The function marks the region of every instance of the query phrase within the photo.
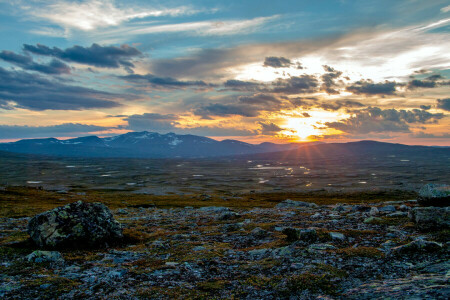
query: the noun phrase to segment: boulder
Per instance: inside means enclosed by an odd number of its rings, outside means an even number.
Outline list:
[[[408,215],[411,220],[415,223],[418,228],[423,230],[438,229],[445,229],[450,227],[450,207],[416,207],[410,210]]]
[[[263,239],[267,237],[269,235],[267,231],[260,228],[261,227],[257,227],[253,229],[250,234],[255,238],[258,239]]]
[[[301,201],[296,201],[288,199],[285,200],[279,203],[274,207],[279,208],[303,208],[301,207],[308,208],[314,208],[318,207],[318,205],[314,203],[305,202]]]
[[[41,263],[43,262],[58,263],[62,263],[65,261],[64,260],[60,252],[54,251],[46,251],[36,250],[30,254],[26,257],[29,262]]]
[[[28,223],[28,232],[33,240],[39,247],[50,248],[73,247],[79,248],[104,246],[109,242],[113,242],[123,237],[121,224],[114,219],[112,214],[106,206],[100,203],[86,203],[78,201],[34,216]]]
[[[404,245],[396,247],[391,250],[393,254],[409,254],[420,253],[433,252],[438,251],[442,249],[442,245],[438,243],[432,241],[428,241],[420,239],[418,239],[414,241]]]
[[[450,185],[442,184],[427,184],[420,189],[418,198],[417,199],[419,205],[426,206],[438,206],[440,207],[449,206],[450,202]]]

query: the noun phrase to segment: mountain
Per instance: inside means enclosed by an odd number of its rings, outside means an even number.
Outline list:
[[[317,161],[321,162],[335,160],[346,162],[358,161],[363,162],[366,160],[381,159],[388,157],[409,158],[418,158],[423,161],[428,160],[432,161],[438,159],[450,159],[450,147],[411,146],[407,145],[366,140],[357,142],[318,144],[308,144],[301,147],[293,148],[283,151],[269,153],[260,153],[248,155],[240,155],[239,157],[243,159],[265,160],[276,161],[276,160],[285,161],[289,160],[294,161]]]
[[[96,136],[91,136],[75,138],[66,140],[59,140],[54,138],[40,139],[28,139],[10,143],[6,143],[0,144],[0,150],[19,153],[65,156],[96,157],[125,157],[148,158],[160,158],[183,157],[189,158],[226,156],[273,152],[295,149],[305,144],[285,144],[263,143],[256,145],[234,140],[229,140],[217,141],[210,138],[192,135],[178,135],[173,133],[163,134],[145,131],[143,132],[133,132],[106,138],[100,138]]]

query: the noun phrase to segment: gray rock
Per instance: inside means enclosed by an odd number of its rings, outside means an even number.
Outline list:
[[[257,239],[262,239],[268,236],[268,232],[267,231],[260,228],[261,227],[257,227],[253,229],[250,234]]]
[[[230,211],[230,209],[226,207],[219,207],[213,206],[209,206],[207,207],[203,207],[199,208],[199,211],[205,212],[209,212],[218,213],[226,212]]]
[[[344,241],[345,239],[345,235],[341,233],[335,232],[330,232],[329,234],[331,239],[334,240],[340,241]]]
[[[235,212],[231,211],[227,211],[220,214],[217,219],[220,220],[228,220],[237,219],[241,217],[241,215]]]
[[[408,213],[406,212],[399,211],[397,212],[391,213],[386,215],[386,217],[398,218],[399,217],[404,217],[408,216]]]
[[[418,228],[423,230],[438,229],[444,229],[450,227],[450,207],[418,207],[411,209],[408,215],[411,220],[416,224]]]
[[[33,217],[28,224],[28,232],[35,243],[40,247],[52,248],[67,247],[89,247],[102,246],[109,242],[113,242],[123,237],[121,225],[113,217],[109,209],[104,205],[100,203],[86,203],[79,201],[39,214]]]
[[[420,253],[433,252],[438,251],[442,249],[442,245],[438,243],[435,242],[419,239],[410,243],[400,246],[393,248],[392,251],[393,254],[409,254]]]
[[[308,250],[313,252],[319,250],[317,251],[332,250],[336,249],[336,247],[330,244],[320,243],[318,244],[313,244],[308,247]]]
[[[318,205],[314,203],[310,203],[301,201],[296,201],[288,199],[285,200],[279,203],[274,207],[279,208],[303,208],[301,207],[310,208],[314,208],[318,207]]]
[[[442,207],[445,206],[449,206],[450,202],[450,185],[442,184],[427,184],[420,189],[418,198],[417,199],[419,205],[426,206],[438,206]]]
[[[388,213],[395,212],[396,210],[396,208],[392,205],[389,205],[382,207],[378,209],[380,213],[381,212]]]
[[[370,210],[369,214],[372,216],[378,215],[379,213],[379,211],[377,207],[372,207]]]
[[[382,219],[378,217],[368,217],[370,218],[366,218],[363,222],[366,224],[376,224],[382,221],[384,219]]]
[[[312,243],[318,240],[318,235],[316,230],[314,229],[303,229],[299,231],[299,240],[302,241],[309,243]]]
[[[27,256],[26,259],[31,262],[40,263],[45,262],[58,263],[62,263],[65,261],[64,260],[60,252],[56,251],[46,251],[36,250]]]

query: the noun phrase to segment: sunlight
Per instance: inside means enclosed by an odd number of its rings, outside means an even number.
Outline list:
[[[291,118],[287,120],[287,128],[292,129],[291,134],[293,133],[301,139],[306,140],[308,136],[321,134],[321,130],[319,129],[314,128],[313,125],[308,119],[304,118]]]

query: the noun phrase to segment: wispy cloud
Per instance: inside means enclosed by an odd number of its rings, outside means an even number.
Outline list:
[[[31,7],[26,11],[33,16],[38,18],[47,20],[66,29],[75,29],[87,31],[113,26],[117,26],[125,22],[135,19],[140,19],[148,17],[175,16],[191,14],[197,13],[199,11],[187,6],[183,6],[174,8],[160,8],[160,9],[141,7],[123,7],[116,4],[115,1],[109,0],[100,1],[96,0],[92,1],[75,2],[63,1],[55,1],[41,8]]]

